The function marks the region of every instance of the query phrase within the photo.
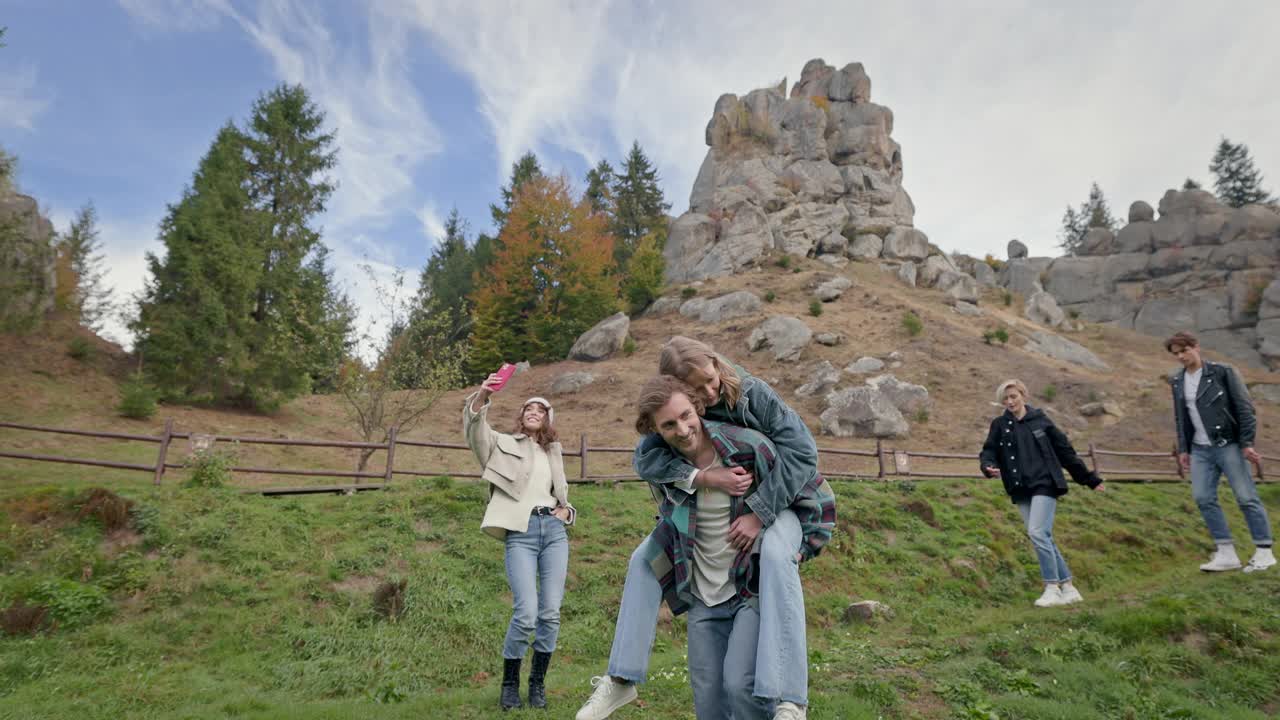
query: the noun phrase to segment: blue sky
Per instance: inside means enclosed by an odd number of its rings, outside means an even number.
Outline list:
[[[157,250],[155,225],[182,190],[221,123],[244,120],[255,97],[280,82],[303,82],[339,133],[338,191],[322,223],[343,285],[366,311],[374,308],[372,289],[357,266],[367,261],[383,279],[397,266],[416,277],[450,208],[456,205],[475,232],[490,229],[488,210],[516,157],[532,148],[548,170],[567,172],[576,182],[601,157],[616,162],[636,138],[658,165],[674,214],[682,212],[705,149],[702,132],[717,96],[796,79],[805,61],[820,56],[835,66],[862,61],[873,81],[873,101],[892,107],[905,161],[905,185],[917,205],[916,224],[945,250],[1002,256],[1009,238],[1022,238],[1036,254],[1055,254],[1055,231],[1064,206],[1081,202],[1096,179],[1121,217],[1134,199],[1152,202],[1189,175],[1207,181],[1207,161],[1220,134],[1248,143],[1272,190],[1280,189],[1280,94],[1274,93],[1280,50],[1271,37],[1280,23],[1280,3],[1243,0],[1224,13],[1197,2],[1080,3],[1057,11],[1032,0],[971,3],[739,2],[415,0],[324,0],[0,0],[0,25],[8,25],[7,47],[0,51],[0,144],[20,157],[19,185],[42,202],[60,228],[85,200],[97,204],[112,283],[122,295],[137,291],[145,280],[143,254]]]

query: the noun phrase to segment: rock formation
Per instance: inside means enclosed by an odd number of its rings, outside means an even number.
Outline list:
[[[1148,203],[1137,201],[1130,207],[1128,223],[1116,233],[1097,228],[1087,235],[1079,255],[1072,257],[1011,259],[1000,274],[1001,285],[1029,297],[1042,288],[1052,294],[1063,311],[1089,321],[1105,322],[1161,338],[1183,329],[1195,331],[1204,345],[1252,365],[1280,366],[1280,231],[1280,210],[1256,204],[1234,209],[1222,204],[1211,194],[1202,190],[1170,191],[1159,201],[1159,218]]]
[[[0,187],[0,327],[24,327],[47,313],[53,307],[55,290],[55,252],[53,246],[54,229],[51,222],[39,212],[36,199]]]

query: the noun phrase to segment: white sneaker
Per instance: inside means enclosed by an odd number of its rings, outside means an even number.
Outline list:
[[[1277,561],[1271,548],[1258,548],[1249,562],[1244,568],[1244,572],[1248,573],[1261,571],[1276,565]]]
[[[1051,607],[1065,604],[1063,598],[1061,591],[1058,585],[1047,585],[1041,597],[1034,602],[1035,607]]]
[[[1201,570],[1207,572],[1220,572],[1233,570],[1241,568],[1241,563],[1237,555],[1233,545],[1219,545],[1208,562],[1199,566]]]
[[[1060,588],[1061,599],[1063,605],[1081,602],[1085,599],[1072,583],[1064,583]]]
[[[807,708],[791,702],[784,701],[777,704],[773,720],[806,720],[807,716]]]
[[[609,717],[611,713],[636,699],[638,694],[634,683],[615,682],[611,677],[606,675],[591,678],[591,684],[595,689],[588,700],[575,716],[575,720],[603,720]]]

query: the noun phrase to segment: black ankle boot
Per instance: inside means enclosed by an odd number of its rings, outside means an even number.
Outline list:
[[[528,690],[529,704],[531,708],[546,708],[547,704],[545,695],[544,680],[551,658],[552,654],[535,651],[529,679],[529,686]]]
[[[522,707],[519,691],[519,682],[521,659],[504,659],[500,703],[503,711]]]

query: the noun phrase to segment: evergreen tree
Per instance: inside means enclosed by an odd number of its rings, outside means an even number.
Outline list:
[[[1200,183],[1193,179],[1188,177],[1184,182],[1181,189],[1184,191],[1191,190],[1198,190],[1203,188]]]
[[[475,376],[490,372],[504,361],[526,360],[537,362],[563,359],[577,337],[617,308],[618,278],[612,271],[613,242],[603,217],[591,212],[588,200],[573,201],[566,178],[538,178],[525,184],[518,193],[501,236],[495,261],[486,273],[477,276],[470,370]]]
[[[622,293],[631,314],[638,313],[650,305],[660,294],[664,282],[665,260],[658,242],[657,233],[651,233],[641,240],[631,258],[622,282]]]
[[[394,335],[403,335],[402,343],[406,346],[406,353],[393,353],[391,357],[401,357],[407,353],[419,357],[433,357],[454,346],[462,347],[469,338],[471,327],[471,298],[475,276],[475,257],[466,240],[467,224],[455,207],[445,222],[445,236],[439,239],[421,273],[418,291],[405,314],[404,328],[398,328]],[[422,382],[417,373],[425,367],[418,363],[397,363],[392,379],[399,388],[419,387]]]
[[[593,212],[611,214],[614,210],[614,185],[617,179],[613,168],[607,160],[603,159],[592,169],[586,175],[586,186],[585,196],[591,206]]]
[[[1064,214],[1060,234],[1061,246],[1068,255],[1074,255],[1078,252],[1086,234],[1093,228],[1103,228],[1115,231],[1119,224],[1111,212],[1103,192],[1095,181],[1091,186],[1087,201],[1081,204],[1078,210],[1068,206]]]
[[[512,175],[509,184],[500,189],[503,204],[500,208],[497,204],[490,204],[491,216],[499,234],[506,223],[516,196],[523,185],[531,180],[545,176],[534,152],[528,152],[512,165]]]
[[[96,209],[91,202],[80,209],[67,231],[60,239],[61,251],[67,259],[73,287],[69,288],[68,299],[69,310],[74,314],[80,324],[95,332],[100,332],[104,319],[115,309],[111,291],[103,282],[106,274],[97,225]]]
[[[1223,136],[1212,159],[1209,168],[1215,179],[1214,184],[1219,200],[1232,207],[1241,207],[1248,204],[1271,202],[1270,193],[1262,188],[1263,176],[1255,167],[1246,145],[1232,143]]]
[[[665,244],[668,220],[666,213],[671,207],[665,200],[659,184],[658,174],[636,141],[633,145],[613,186],[615,206],[612,230],[615,237],[615,258],[619,268],[625,271],[628,261],[640,240],[651,233],[655,233],[660,247]]]

